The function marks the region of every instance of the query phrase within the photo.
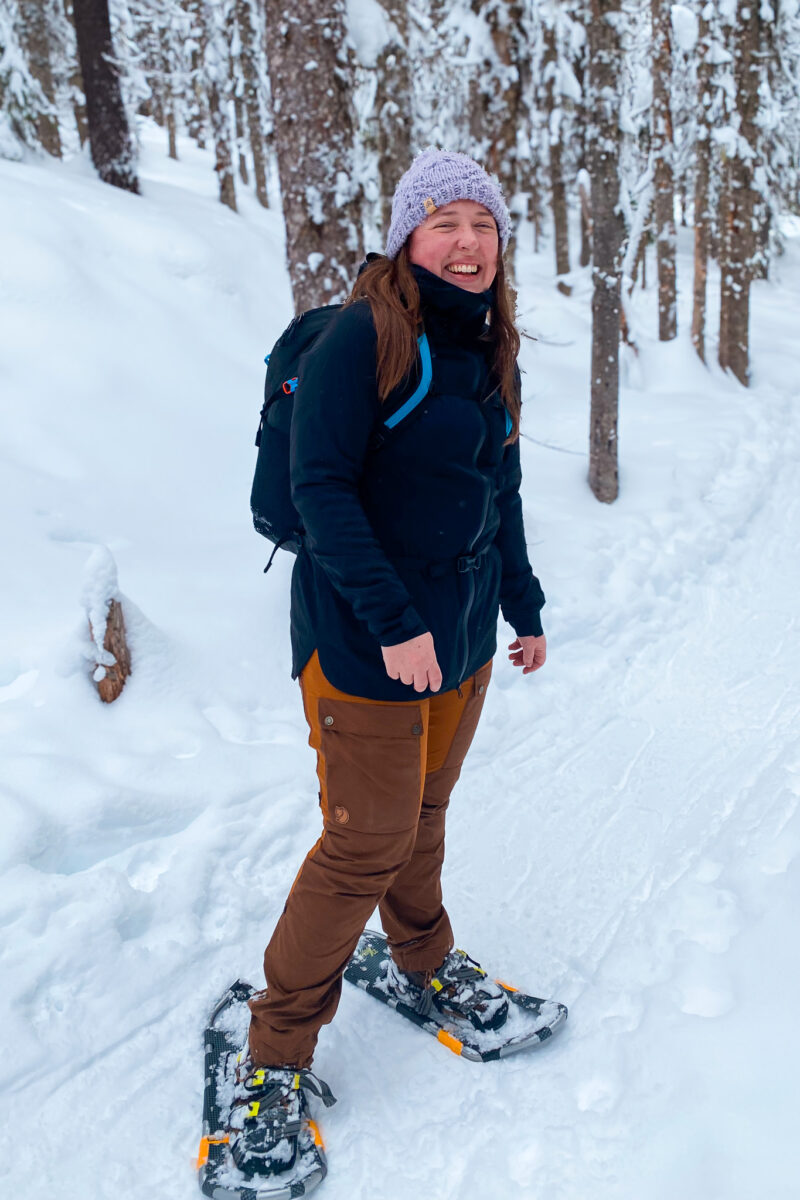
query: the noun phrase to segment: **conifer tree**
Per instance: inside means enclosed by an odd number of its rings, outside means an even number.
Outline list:
[[[84,89],[92,160],[102,181],[138,194],[139,188],[135,167],[135,153],[122,96],[119,72],[113,52],[108,0],[73,0],[74,17],[82,80]]]
[[[344,0],[296,0],[290,10],[279,0],[267,0],[267,36],[276,146],[287,241],[287,257],[296,310],[342,300],[352,284],[361,254],[361,192],[353,167],[355,120],[351,105],[352,71],[345,42]]]
[[[55,157],[61,157],[61,145],[56,104],[56,88],[50,49],[56,41],[54,26],[57,16],[52,0],[17,0],[19,7],[19,20],[23,43],[30,70],[40,85],[49,109],[39,111],[36,118],[37,132],[37,141],[47,153]]]
[[[705,339],[706,292],[712,220],[710,201],[710,187],[712,132],[711,120],[712,102],[712,66],[711,57],[712,43],[708,12],[702,5],[699,17],[699,33],[696,52],[697,70],[695,129],[694,133],[695,165],[693,215],[694,229],[694,263],[693,308],[691,334],[692,342],[700,359],[706,362]]]
[[[375,112],[377,128],[377,151],[381,220],[381,230],[385,238],[391,219],[391,203],[394,190],[400,178],[409,165],[412,157],[412,124],[408,111],[412,97],[412,86],[408,47],[409,21],[407,6],[403,0],[380,0],[388,18],[389,37],[382,48],[376,64],[376,85]]]
[[[670,102],[672,63],[670,29],[670,0],[651,0],[652,40],[652,67],[653,89],[651,147],[655,168],[654,191],[654,206],[658,287],[659,340],[666,341],[673,339],[677,332],[676,287],[676,234],[674,216],[673,135]]]
[[[236,0],[235,10],[240,42],[240,55],[242,102],[246,112],[256,195],[259,202],[263,207],[268,207],[266,135],[263,111],[262,81],[266,73],[261,50],[261,10],[255,7],[252,0]]]
[[[231,84],[229,68],[229,52],[226,37],[229,13],[228,0],[223,4],[205,0],[202,12],[205,28],[205,49],[203,66],[211,128],[215,147],[215,169],[218,178],[220,202],[237,212],[233,166],[232,134],[230,114]]]
[[[89,133],[85,99],[75,32],[73,0],[64,0],[64,9],[66,20],[65,58],[67,78],[67,85],[75,123],[81,148],[89,142]]]
[[[587,139],[593,227],[593,275],[589,483],[595,496],[607,504],[616,499],[618,492],[618,453],[617,438],[618,416],[621,255],[624,228],[619,206],[620,106],[622,57],[621,26],[624,19],[620,0],[591,0],[589,10],[589,59],[587,107],[588,118]]]
[[[757,160],[757,130],[759,70],[759,14],[752,0],[737,0],[735,14],[728,28],[729,45],[732,58],[733,100],[730,111],[731,125],[725,132],[724,161],[720,213],[720,259],[721,281],[718,361],[724,369],[730,369],[743,386],[749,385],[749,293],[754,271],[756,244],[754,226],[757,196],[754,185],[754,171]]]
[[[41,118],[50,114],[51,107],[41,85],[32,73],[20,43],[19,11],[15,0],[0,7],[0,157],[16,159],[22,156],[24,146],[33,147],[38,145]]]

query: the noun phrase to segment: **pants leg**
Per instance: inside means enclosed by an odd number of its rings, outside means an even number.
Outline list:
[[[445,820],[449,800],[478,725],[492,668],[491,660],[462,686],[462,698],[454,691],[430,698],[426,770],[419,822],[412,856],[395,878],[380,904],[381,919],[394,958],[402,971],[435,971],[453,946],[452,928],[442,902],[441,871],[444,858]]]
[[[342,972],[370,915],[414,852],[427,751],[428,700],[394,703],[370,701],[340,693],[325,680],[316,654],[302,673],[301,684],[306,715],[310,728],[309,744],[317,750],[323,833],[302,864],[263,960],[268,989],[251,999],[250,1052],[256,1065],[310,1065],[320,1027],[332,1019],[340,997]]]

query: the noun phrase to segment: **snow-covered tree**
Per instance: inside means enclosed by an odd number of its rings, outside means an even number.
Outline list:
[[[620,116],[620,92],[622,68],[622,36],[625,20],[620,0],[591,0],[589,11],[589,65],[587,95],[587,146],[590,176],[593,229],[593,273],[590,447],[589,482],[595,496],[606,504],[616,499],[618,492],[617,426],[618,420],[621,255],[624,227],[619,204]]]
[[[341,300],[350,289],[362,252],[361,189],[354,170],[355,117],[352,107],[352,71],[346,46],[344,0],[296,0],[289,10],[280,0],[267,0],[267,39],[276,147],[286,232],[288,264],[296,310]]]
[[[754,271],[756,246],[755,218],[758,196],[755,185],[755,174],[758,164],[759,50],[759,15],[752,0],[736,0],[735,10],[731,5],[725,21],[731,62],[727,110],[728,122],[716,133],[723,157],[723,173],[720,213],[720,262],[721,280],[718,361],[723,368],[729,369],[745,387],[749,381],[749,293]]]
[[[670,19],[671,0],[651,0],[652,44],[652,107],[651,148],[654,167],[654,206],[658,285],[658,316],[659,340],[666,341],[673,339],[677,334],[676,275],[676,233],[674,216],[675,200],[673,172],[673,138],[671,104],[672,61]]]
[[[695,167],[693,209],[694,235],[694,270],[691,339],[701,361],[706,362],[705,332],[707,276],[713,218],[710,200],[712,130],[711,114],[712,110],[713,42],[711,35],[710,14],[702,4],[699,17],[695,56],[696,68],[696,100],[693,133]]]
[[[220,201],[233,210],[237,210],[233,169],[233,157],[231,119],[231,99],[232,83],[229,70],[229,48],[227,42],[227,31],[230,27],[230,0],[219,3],[214,0],[204,0],[202,12],[205,29],[205,40],[203,68],[210,121],[215,150],[215,169],[218,178]]]
[[[569,185],[575,183],[583,155],[579,128],[582,97],[581,77],[586,40],[584,27],[577,19],[576,4],[571,0],[565,3],[554,0],[534,0],[533,13],[541,31],[542,42],[541,63],[534,57],[533,70],[539,82],[535,97],[539,112],[539,120],[532,123],[541,130],[541,155],[547,167],[553,226],[556,277],[566,275],[570,270],[568,222]],[[569,295],[569,285],[559,280],[558,289]]]
[[[53,106],[31,68],[21,43],[21,20],[17,0],[8,0],[0,9],[0,157],[19,159],[25,146],[34,147],[40,145],[42,124],[52,120],[54,116]]]
[[[76,35],[86,104],[92,160],[102,181],[138,194],[139,188],[135,165],[135,152],[121,91],[119,71],[113,52],[108,0],[73,0]]]
[[[264,83],[266,76],[266,66],[262,50],[263,38],[262,30],[263,10],[251,0],[235,0],[235,12],[239,38],[239,56],[242,102],[246,113],[252,159],[256,197],[263,206],[268,208],[267,181],[267,140],[265,116]]]
[[[17,0],[21,38],[31,72],[39,83],[50,111],[40,111],[37,117],[37,141],[46,152],[56,157],[61,157],[61,146],[57,110],[56,81],[51,55],[55,37],[54,25],[63,16],[56,8],[55,0]]]

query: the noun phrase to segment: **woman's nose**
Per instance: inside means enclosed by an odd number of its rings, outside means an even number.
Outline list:
[[[478,243],[478,239],[474,229],[470,226],[462,226],[458,235],[458,244],[461,249],[472,249],[477,247]]]

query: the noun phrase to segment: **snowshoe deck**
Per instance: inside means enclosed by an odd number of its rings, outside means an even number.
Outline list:
[[[223,995],[211,1014],[205,1033],[205,1083],[202,1137],[197,1162],[201,1191],[214,1200],[291,1200],[308,1195],[326,1176],[327,1166],[322,1140],[315,1123],[311,1120],[298,1136],[297,1158],[292,1170],[266,1176],[246,1176],[235,1164],[229,1147],[231,1110],[233,1100],[236,1060],[246,1046],[250,1015],[247,1002],[256,990],[247,983],[237,980]]]
[[[539,1046],[549,1039],[566,1021],[568,1010],[562,1003],[531,997],[498,979],[510,1002],[508,1019],[498,1030],[476,1030],[469,1022],[447,1017],[433,1008],[425,1017],[390,993],[386,983],[386,971],[389,954],[384,933],[365,930],[344,973],[345,978],[432,1035],[456,1054],[474,1061],[492,1061],[524,1049]]]

